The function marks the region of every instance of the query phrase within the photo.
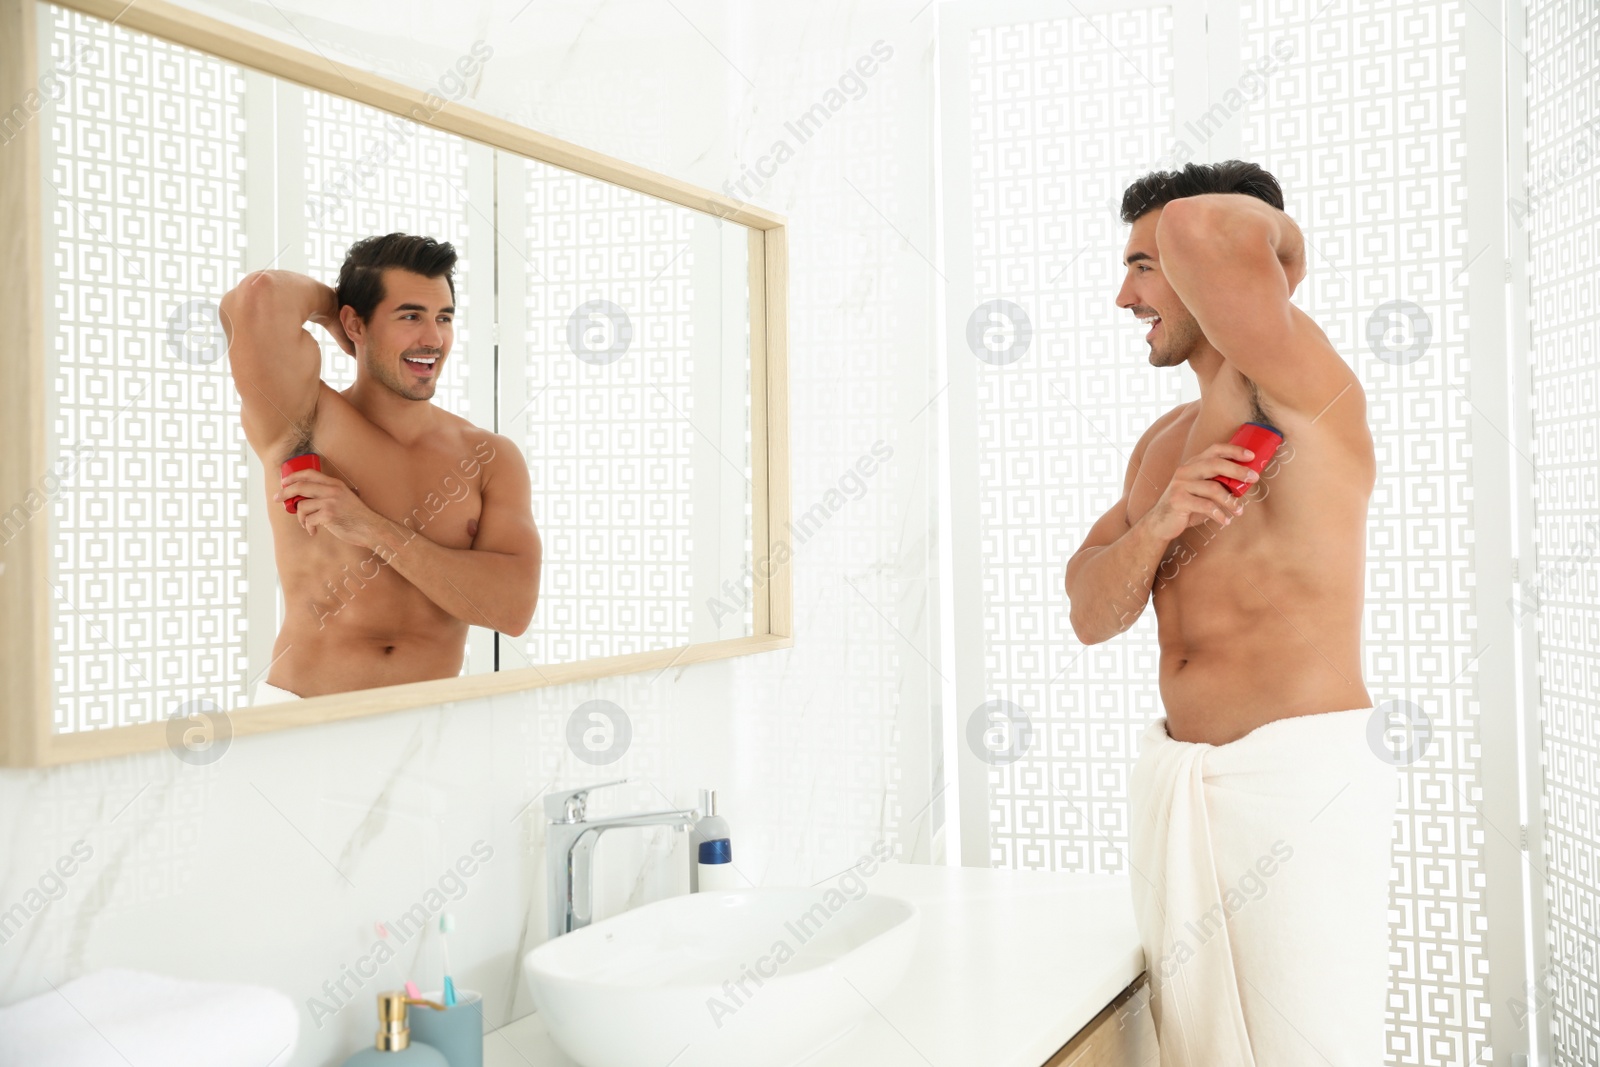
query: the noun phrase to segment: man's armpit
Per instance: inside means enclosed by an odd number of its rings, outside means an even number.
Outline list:
[[[297,456],[314,452],[313,429],[311,425],[297,425],[295,436],[292,441],[289,451],[283,455],[280,463]]]

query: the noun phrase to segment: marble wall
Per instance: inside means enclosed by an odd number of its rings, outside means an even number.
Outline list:
[[[450,951],[458,985],[483,991],[494,1023],[532,1011],[517,960],[544,937],[542,790],[633,775],[633,784],[593,794],[594,814],[694,805],[700,786],[717,787],[742,877],[757,885],[810,883],[850,865],[882,838],[907,862],[943,859],[934,824],[952,795],[929,807],[940,773],[937,607],[934,324],[940,277],[933,264],[933,9],[919,0],[854,5],[640,0],[443,5],[187,3],[215,18],[426,88],[477,40],[495,51],[468,102],[492,114],[784,212],[790,221],[792,493],[797,516],[837,489],[846,499],[815,534],[794,543],[795,646],[785,651],[236,740],[216,763],[192,767],[165,751],[40,771],[0,771],[0,909],[23,898],[62,855],[89,853],[44,907],[0,946],[0,1006],[100,968],[125,965],[198,980],[255,983],[281,989],[300,1006],[301,1042],[289,1065],[334,1064],[371,1038],[373,994],[413,977],[425,988],[438,985],[436,938],[403,934],[394,921],[414,905],[458,916]],[[597,851],[598,916],[687,889],[685,835],[659,830],[610,833]],[[572,710],[597,697],[621,705],[634,728],[627,754],[604,768],[578,761],[565,740]],[[858,483],[848,472],[875,449],[889,458]]]

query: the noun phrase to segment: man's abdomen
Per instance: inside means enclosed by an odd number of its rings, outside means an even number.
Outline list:
[[[1268,722],[1299,715],[1372,706],[1362,675],[1361,634],[1364,567],[1359,529],[1350,524],[1329,523],[1320,527],[1281,523],[1267,509],[1251,513],[1222,530],[1192,529],[1174,544],[1158,573],[1152,595],[1160,646],[1160,690],[1172,738],[1223,745]]]
[[[282,575],[287,616],[275,644],[269,681],[306,697],[457,675],[464,661],[468,625],[444,612],[418,589],[375,558],[350,567],[303,566]]]
[[[448,632],[420,633],[399,631],[365,634],[287,624],[280,633],[268,682],[306,697],[457,676],[464,662],[467,625],[453,620]]]
[[[1160,663],[1160,689],[1170,736],[1177,740],[1223,745],[1237,739],[1262,724],[1291,716],[1371,706],[1371,702],[1362,677],[1359,658],[1339,649],[1311,650],[1290,630],[1291,640],[1242,640],[1236,644],[1213,649],[1162,649]]]

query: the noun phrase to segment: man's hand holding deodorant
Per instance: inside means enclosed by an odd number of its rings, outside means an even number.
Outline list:
[[[1169,484],[1141,522],[1165,541],[1170,542],[1188,529],[1210,520],[1226,526],[1244,507],[1234,499],[1243,495],[1249,485],[1257,481],[1283,439],[1278,431],[1263,424],[1247,422],[1240,427],[1229,442],[1217,442],[1176,468]]]
[[[281,478],[286,478],[293,472],[304,469],[310,469],[320,472],[322,469],[319,455],[312,453],[304,453],[292,457],[281,465]],[[287,512],[296,515],[298,503],[305,497],[297,495],[284,499],[284,505]]]
[[[1250,451],[1253,456],[1242,464],[1260,475],[1283,440],[1283,434],[1274,428],[1261,423],[1245,422],[1234,434],[1229,443]],[[1226,486],[1234,497],[1242,496],[1250,483],[1220,473],[1214,479]]]

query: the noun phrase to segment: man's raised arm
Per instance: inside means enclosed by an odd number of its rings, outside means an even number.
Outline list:
[[[354,350],[339,324],[334,289],[302,274],[279,270],[251,272],[219,301],[219,315],[228,343],[229,369],[241,398],[241,416],[247,439],[260,452],[306,432],[313,423],[320,386],[321,353],[314,338],[302,325],[309,321],[324,326],[347,353]]]

